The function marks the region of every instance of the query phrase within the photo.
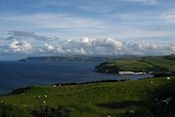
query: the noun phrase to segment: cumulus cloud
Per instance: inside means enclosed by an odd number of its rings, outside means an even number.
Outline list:
[[[89,38],[87,37],[83,37],[82,42],[84,43],[88,43],[89,42]]]
[[[171,43],[171,46],[170,46],[173,51],[175,52],[175,41],[172,45]]]
[[[56,44],[44,44],[44,46],[40,52],[45,54],[62,55],[159,55],[175,53],[175,46],[171,46],[168,44],[163,45],[156,43],[158,44],[152,43],[152,44],[147,42],[141,41],[143,42],[129,42],[121,41],[110,38],[102,39],[98,39],[85,37],[79,40],[69,40],[61,41]]]
[[[93,56],[100,55],[112,55],[110,56],[117,55],[165,55],[175,53],[175,46],[172,41],[171,41],[167,43],[161,43],[159,42],[153,43],[146,41],[123,41],[111,38],[106,38],[102,39],[98,38],[93,38],[83,37],[82,39],[78,39],[74,40],[74,39],[61,40],[53,41],[55,42],[45,43],[40,45],[36,45],[32,43],[30,43],[25,40],[16,40],[14,39],[9,42],[8,46],[0,46],[0,52],[3,53],[23,53],[37,56],[44,55],[51,55],[55,56],[60,55],[58,56],[71,55],[89,55]]]
[[[51,51],[49,50],[54,50],[54,46],[51,45],[46,43],[44,45],[47,49],[47,50]]]
[[[19,52],[26,53],[30,53],[32,49],[32,48],[31,44],[26,41],[22,41],[12,40],[9,44],[9,49],[14,52]]]
[[[122,43],[111,38],[108,38],[104,40],[103,39],[102,44],[107,47],[119,48],[123,46],[123,44]]]

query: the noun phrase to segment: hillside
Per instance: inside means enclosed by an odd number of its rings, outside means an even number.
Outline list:
[[[128,58],[135,58],[138,56],[126,55],[124,56],[51,56],[35,57],[30,57],[19,60],[19,61],[24,62],[103,62],[109,60],[123,59]]]
[[[138,80],[134,81],[112,82],[90,83],[86,84],[72,85],[66,85],[58,86],[60,85],[41,86],[43,87],[35,86],[30,86],[15,90],[9,95],[0,96],[0,117],[104,117],[110,115],[114,117],[174,117],[175,115],[174,109],[175,103],[174,98],[175,100],[175,77],[169,77],[171,78],[164,77],[159,78],[154,78]]]
[[[111,73],[118,73],[120,71],[127,71],[140,72],[144,72],[148,73],[149,72],[160,73],[175,72],[175,55],[167,55],[169,56],[164,56],[148,57],[144,57],[131,59],[119,60],[113,60],[107,61],[103,63],[98,66],[96,66],[95,70],[96,72]]]

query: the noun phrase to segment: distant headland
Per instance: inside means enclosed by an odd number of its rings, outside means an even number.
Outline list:
[[[139,56],[129,55],[122,55],[118,56],[49,56],[33,57],[29,57],[19,60],[21,62],[102,62],[110,60],[117,60],[121,59],[134,58],[138,57]]]

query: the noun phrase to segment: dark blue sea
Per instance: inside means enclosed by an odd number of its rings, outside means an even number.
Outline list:
[[[107,80],[115,79],[118,80],[127,78],[135,80],[135,79],[139,79],[148,77],[149,76],[137,75],[112,75],[100,73],[93,72],[95,66],[101,63],[42,63],[22,62],[5,62],[1,61],[0,64],[0,94],[5,94],[9,93],[14,89],[20,88],[29,85],[33,84],[34,85],[45,85],[57,83],[81,83],[94,81]]]

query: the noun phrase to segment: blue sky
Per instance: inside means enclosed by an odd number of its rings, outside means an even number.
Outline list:
[[[39,56],[56,55],[60,56],[67,55],[123,55],[127,54],[134,55],[162,55],[175,53],[175,0],[87,0],[89,1],[81,0],[0,0],[0,60],[14,60],[29,56]]]

